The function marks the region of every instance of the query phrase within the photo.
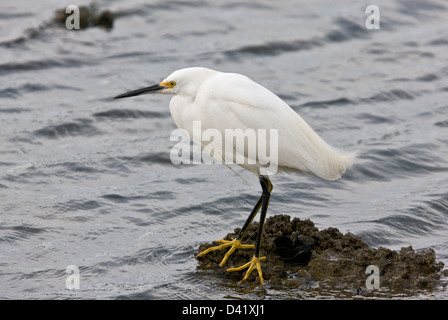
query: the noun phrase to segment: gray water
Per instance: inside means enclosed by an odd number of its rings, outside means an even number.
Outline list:
[[[266,284],[262,290],[249,284],[241,287],[198,269],[194,254],[201,243],[219,239],[237,227],[241,227],[261,192],[257,179],[239,167],[234,168],[248,183],[230,170],[220,165],[173,165],[168,154],[175,143],[168,140],[175,126],[168,109],[169,97],[152,95],[113,101],[114,95],[159,82],[174,70],[189,66],[200,66],[247,75],[283,98],[330,144],[359,154],[359,163],[335,183],[298,175],[278,175],[273,178],[274,189],[268,215],[285,214],[314,221],[319,229],[330,227],[359,235],[372,247],[384,246],[395,249],[411,245],[416,249],[433,248],[439,261],[448,262],[448,2],[440,0],[410,1],[255,1],[96,1],[98,10],[108,9],[117,14],[112,30],[94,27],[77,31],[50,23],[56,10],[69,5],[57,0],[42,0],[38,5],[26,0],[14,0],[0,3],[0,299],[105,299],[128,298],[157,299],[217,299],[352,298],[355,293],[313,288],[303,291],[283,289]],[[383,288],[372,297],[448,299],[447,289],[396,295]],[[365,8],[372,3],[380,8],[380,30],[367,30]],[[66,266],[79,266],[80,290],[66,289]]]

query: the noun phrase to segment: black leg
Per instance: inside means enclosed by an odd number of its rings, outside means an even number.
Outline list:
[[[239,271],[247,268],[248,269],[244,277],[241,281],[245,281],[249,277],[251,273],[256,267],[262,285],[264,282],[260,262],[266,261],[266,257],[259,257],[260,253],[261,242],[264,225],[271,192],[273,188],[272,184],[267,176],[260,176],[260,182],[263,192],[261,197],[245,225],[247,230],[246,224],[249,225],[251,221],[255,216],[261,205],[261,211],[260,222],[259,226],[256,240],[255,253],[251,261],[239,267],[235,268],[231,268],[226,271],[232,272],[235,271]],[[244,234],[245,230],[244,231],[242,234]]]
[[[257,214],[262,204],[262,196],[261,196],[246,221],[242,228],[239,232],[236,238],[236,240],[241,240],[244,236],[248,228],[253,220]]]
[[[248,228],[262,206],[263,202],[263,199],[267,197],[268,199],[266,206],[266,211],[270,196],[270,191],[272,191],[272,184],[267,176],[260,176],[260,183],[262,187],[263,193],[262,195],[257,202],[253,209],[242,228],[239,232],[236,238],[236,240],[241,240],[244,236]],[[266,217],[266,212],[265,214]]]
[[[260,219],[259,226],[257,234],[255,252],[255,257],[259,258],[259,255],[261,244],[262,235],[263,231],[268,207],[271,193],[272,189],[272,184],[267,176],[260,176],[260,182],[263,192],[261,198],[261,206],[262,204]]]

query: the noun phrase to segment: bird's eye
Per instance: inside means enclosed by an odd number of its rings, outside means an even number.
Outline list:
[[[171,88],[175,86],[176,84],[176,82],[172,81],[168,83],[170,84],[169,85]]]

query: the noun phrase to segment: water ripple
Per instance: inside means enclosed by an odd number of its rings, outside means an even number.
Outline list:
[[[315,40],[296,40],[290,42],[282,41],[278,41],[260,44],[258,45],[249,45],[241,47],[237,49],[225,51],[224,54],[230,57],[234,57],[238,55],[244,55],[248,54],[252,55],[275,56],[287,52],[304,50],[308,50],[322,45],[319,41]]]
[[[41,228],[31,225],[25,224],[14,226],[0,226],[0,243],[3,242],[9,244],[13,244],[19,241],[28,239],[36,235],[48,232],[47,228]]]
[[[80,60],[71,58],[58,60],[54,59],[45,59],[37,60],[22,62],[11,62],[0,64],[0,75],[22,72],[41,70],[45,69],[58,68],[74,68],[81,67],[85,65],[93,64],[93,62],[88,62],[84,60]]]
[[[73,120],[73,121],[55,125],[50,125],[35,131],[34,132],[35,135],[51,139],[55,139],[63,137],[81,135],[85,135],[89,136],[99,134],[100,130],[94,125],[92,120],[84,118]]]
[[[392,149],[371,149],[368,155],[362,155],[362,157],[370,161],[365,162],[356,169],[358,172],[363,174],[370,179],[375,179],[386,180],[395,179],[400,177],[407,178],[414,176],[424,175],[429,173],[448,172],[448,165],[444,160],[436,156],[429,151],[432,149],[438,150],[440,147],[434,144],[428,144],[424,146],[416,144],[417,145],[409,145],[402,148]]]
[[[140,110],[120,109],[111,109],[111,110],[100,112],[94,113],[93,115],[98,118],[117,119],[125,119],[132,118],[130,119],[147,118],[165,118],[169,116],[169,113],[165,112],[145,111]]]

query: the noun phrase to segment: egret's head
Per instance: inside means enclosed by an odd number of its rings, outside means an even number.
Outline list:
[[[115,97],[113,99],[123,98],[153,93],[172,94],[181,94],[195,96],[202,83],[209,77],[219,72],[210,69],[198,67],[192,67],[175,71],[161,82],[154,85],[122,94]]]

